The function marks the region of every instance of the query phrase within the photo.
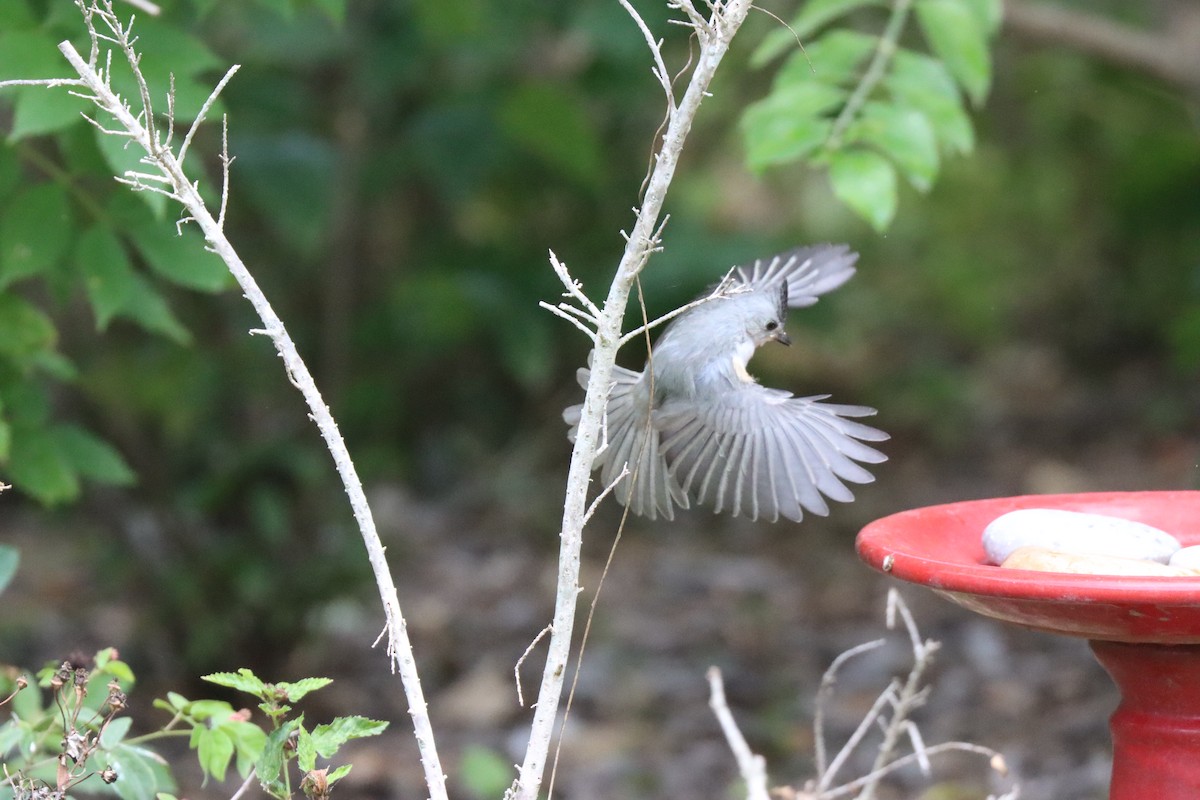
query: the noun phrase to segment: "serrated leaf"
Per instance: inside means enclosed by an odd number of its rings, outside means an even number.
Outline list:
[[[8,586],[15,574],[19,566],[20,556],[19,550],[13,546],[0,544],[0,594]],[[0,755],[4,754],[0,749]]]
[[[925,55],[902,49],[896,53],[891,70],[884,80],[884,86],[897,104],[911,107],[925,115],[944,149],[956,154],[966,154],[974,148],[974,135],[970,120],[962,104],[962,97],[953,79],[940,62]]]
[[[228,702],[216,700],[198,700],[191,703],[188,712],[191,717],[198,721],[214,720],[218,723],[227,719],[234,714],[234,709]]]
[[[193,226],[184,226],[178,230],[172,225],[144,219],[131,228],[130,232],[136,247],[156,274],[178,285],[203,292],[217,292],[232,286],[233,280],[227,268],[217,255],[207,250],[203,236]]]
[[[358,716],[335,718],[331,723],[318,725],[313,730],[311,735],[317,752],[324,758],[331,758],[341,745],[352,739],[378,735],[389,726],[386,721],[378,721]]]
[[[783,65],[775,80],[775,86],[780,88],[803,82],[815,81],[836,86],[849,84],[856,76],[860,68],[878,45],[878,37],[855,32],[838,30],[828,33],[806,48],[805,52],[794,53]]]
[[[336,782],[347,776],[350,772],[352,768],[352,764],[346,764],[340,766],[328,773],[326,777],[327,784],[331,786]]]
[[[302,727],[298,729],[298,735],[296,743],[296,748],[297,764],[302,771],[307,772],[314,769],[317,755],[314,740],[310,733]]]
[[[198,761],[204,773],[222,782],[234,753],[233,741],[223,729],[219,728],[203,730],[199,737],[197,745],[197,753]]]
[[[895,170],[889,161],[879,154],[864,149],[841,149],[831,155],[829,163],[829,174],[833,190],[836,196],[880,232],[885,231],[894,216],[897,202],[897,183]]]
[[[241,668],[235,673],[223,672],[202,676],[202,680],[222,686],[245,692],[258,697],[262,697],[264,690],[264,684],[249,668]]]
[[[819,83],[806,83],[791,86],[776,92],[748,107],[741,121],[745,141],[747,164],[754,170],[761,170],[770,165],[798,160],[818,149],[827,139],[833,122],[822,114],[844,102],[846,95],[845,90]]]
[[[277,683],[276,687],[284,691],[288,702],[297,702],[309,693],[316,691],[332,683],[332,679],[326,678],[306,678],[295,682],[289,683]]]
[[[112,720],[104,729],[100,737],[99,742],[100,747],[104,749],[111,749],[118,745],[126,736],[132,724],[132,717],[117,717]]]
[[[499,127],[507,138],[554,166],[567,176],[589,186],[597,186],[602,174],[601,147],[595,124],[590,119],[578,93],[554,84],[542,83],[517,86],[502,100],[497,117]]]
[[[62,425],[53,429],[58,445],[68,462],[80,475],[100,483],[123,486],[134,485],[137,480],[136,475],[114,447],[80,427],[71,425]],[[132,674],[123,662],[113,661],[108,666],[108,671],[115,677],[122,677],[118,672],[128,673],[128,677],[132,681]]]
[[[991,62],[985,30],[971,10],[960,0],[917,0],[915,8],[920,26],[932,50],[945,64],[948,70],[963,87],[976,105],[980,105],[987,95],[991,76]]]
[[[53,271],[72,244],[73,217],[65,191],[60,185],[46,182],[34,185],[13,198],[3,211],[0,221],[0,287],[6,286],[19,279]]]
[[[803,4],[799,13],[791,22],[788,27],[780,27],[767,35],[751,57],[751,67],[760,67],[793,47],[799,48],[798,41],[808,49],[807,37],[839,17],[861,7],[872,5],[884,5],[880,0],[809,0]]]
[[[868,102],[847,135],[847,141],[869,145],[890,157],[917,190],[924,192],[930,188],[939,166],[936,138],[929,122],[920,112],[886,103]]]

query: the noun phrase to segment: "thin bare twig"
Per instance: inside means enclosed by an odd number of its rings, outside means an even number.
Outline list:
[[[518,704],[521,708],[525,706],[521,681],[520,676],[520,668],[531,653],[534,648],[551,630],[551,626],[547,625],[532,640],[514,666],[514,678],[516,689]]]
[[[768,780],[764,756],[753,753],[737,725],[726,701],[721,673],[716,666],[708,668],[707,677],[710,688],[710,705],[719,723],[738,764],[739,772],[746,784],[746,795],[748,800],[769,800]]]

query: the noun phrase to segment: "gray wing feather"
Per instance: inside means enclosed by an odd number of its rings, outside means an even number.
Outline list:
[[[788,286],[788,305],[794,309],[809,306],[816,302],[819,296],[840,287],[854,275],[858,255],[843,244],[814,246],[797,248],[735,268],[735,278],[756,290],[786,282]]]
[[[804,511],[821,516],[830,513],[826,498],[844,503],[854,499],[846,483],[865,484],[874,478],[860,463],[880,463],[887,457],[864,443],[887,440],[887,434],[846,417],[866,416],[872,409],[819,402],[822,398],[797,398],[786,392],[748,383],[719,397],[696,401],[673,401],[654,414],[655,425],[661,432],[660,454],[676,484],[694,502],[737,515],[775,520],[782,516],[799,522]]]

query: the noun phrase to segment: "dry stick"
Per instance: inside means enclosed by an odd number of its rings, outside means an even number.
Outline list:
[[[284,363],[288,376],[304,396],[313,419],[333,457],[364,541],[383,604],[389,636],[387,651],[393,670],[399,672],[409,706],[428,789],[433,800],[446,800],[445,779],[435,745],[433,732],[395,587],[364,491],[339,430],[313,379],[281,321],[200,197],[196,187],[188,180],[174,154],[150,138],[146,130],[111,90],[90,63],[85,62],[69,41],[63,41],[59,49],[95,97],[97,105],[114,116],[124,129],[124,134],[144,148],[156,165],[171,181],[175,198],[183,205],[204,234],[209,246],[225,263],[264,324],[263,332],[271,338]],[[131,54],[127,40],[118,43]]]
[[[747,800],[769,800],[768,781],[764,756],[753,753],[736,723],[726,701],[721,673],[717,666],[709,667],[707,676],[710,687],[710,706],[716,716],[738,765],[740,774],[745,782]]]
[[[565,490],[559,558],[559,578],[550,641],[527,751],[514,786],[507,795],[516,800],[536,800],[542,780],[553,735],[570,653],[579,589],[580,555],[589,484],[620,338],[621,324],[635,277],[642,270],[653,247],[653,234],[686,137],[717,68],[751,6],[750,0],[732,0],[727,4],[713,4],[710,20],[704,21],[688,0],[670,3],[688,16],[702,48],[688,87],[671,117],[636,219],[597,324],[595,348]]]

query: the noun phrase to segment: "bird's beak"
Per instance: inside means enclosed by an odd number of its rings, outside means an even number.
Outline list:
[[[792,342],[790,338],[786,332],[781,329],[773,336],[777,341],[786,346],[790,346]]]

